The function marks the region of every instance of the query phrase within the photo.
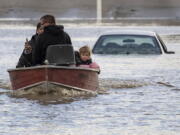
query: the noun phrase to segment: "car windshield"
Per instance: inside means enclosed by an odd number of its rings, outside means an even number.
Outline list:
[[[93,53],[98,54],[161,54],[161,50],[159,45],[155,37],[151,36],[143,35],[104,35],[103,37],[102,35],[96,43],[93,49]]]

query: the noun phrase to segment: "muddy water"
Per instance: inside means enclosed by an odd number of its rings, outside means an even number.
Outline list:
[[[180,85],[179,81],[180,75],[180,35],[180,27],[150,26],[128,26],[124,27],[114,26],[73,26],[69,25],[64,29],[70,34],[75,49],[77,49],[81,46],[87,44],[93,46],[98,36],[102,33],[112,31],[116,32],[125,29],[152,30],[158,32],[166,43],[168,49],[176,52],[175,54],[151,55],[128,55],[108,56],[94,55],[93,58],[101,66],[100,85],[101,89],[106,90],[106,94],[100,94],[96,96],[76,99],[68,99],[64,102],[60,98],[47,95],[43,97],[39,95],[39,101],[37,97],[34,99],[12,97],[9,88],[9,80],[8,73],[5,71],[9,68],[14,68],[23,47],[24,41],[27,36],[29,39],[35,30],[32,26],[1,25],[0,28],[0,54],[0,108],[0,135],[21,135],[19,134],[27,135],[60,135],[115,135],[137,135],[141,134],[146,135],[176,135],[180,134]]]

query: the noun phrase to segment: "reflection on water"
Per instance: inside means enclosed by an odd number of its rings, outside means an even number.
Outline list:
[[[14,68],[20,54],[21,54],[25,38],[30,36],[34,33],[35,28],[30,26],[20,27],[13,26],[7,27],[0,26],[0,47],[1,45],[0,54],[0,109],[0,135],[18,135],[20,134],[27,135],[31,134],[36,135],[54,135],[58,134],[65,135],[127,135],[137,135],[141,134],[146,135],[176,135],[180,134],[180,85],[179,81],[180,75],[180,48],[179,44],[180,38],[180,27],[170,27],[148,26],[133,27],[129,26],[125,27],[111,26],[106,27],[102,26],[82,26],[78,27],[70,26],[64,28],[71,35],[74,47],[76,49],[86,44],[93,45],[99,34],[108,31],[119,31],[123,29],[153,30],[159,32],[166,44],[168,49],[176,52],[175,54],[167,55],[168,54],[158,55],[112,55],[106,56],[98,55],[94,55],[93,58],[101,67],[100,82],[100,93],[96,96],[72,98],[61,98],[55,94],[35,94],[30,96],[18,98],[18,96],[13,96],[12,92],[10,89],[8,73],[6,72],[7,68]]]

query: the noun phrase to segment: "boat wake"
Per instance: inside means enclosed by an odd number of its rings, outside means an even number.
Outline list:
[[[11,89],[11,87],[10,82],[6,82],[2,80],[0,80],[0,89],[9,89],[7,90]]]
[[[50,90],[44,90],[46,89],[42,86],[37,87],[29,90],[10,90],[10,84],[1,81],[0,84],[0,88],[4,89],[0,91],[0,95],[2,94],[6,94],[14,98],[25,98],[31,100],[35,100],[43,104],[53,104],[68,103],[78,100],[90,98],[95,96],[98,94],[110,94],[109,90],[114,89],[134,88],[141,87],[149,85],[159,85],[175,88],[170,84],[169,83],[157,82],[142,81],[136,80],[124,80],[112,78],[108,78],[106,79],[103,78],[99,79],[99,89],[97,93],[93,93],[86,91],[81,91],[70,88],[61,88],[54,86],[54,88]]]
[[[100,90],[105,90],[114,89],[129,88],[133,88],[145,86],[151,84],[150,82],[141,81],[135,80],[123,80],[111,78],[107,78],[109,79],[100,79]]]
[[[90,96],[91,95],[82,96],[82,95],[78,97],[77,95],[76,97],[70,96],[64,96],[60,95],[58,91],[60,91],[60,90],[52,92],[51,90],[51,92],[43,93],[42,91],[38,91],[38,89],[34,91],[33,90],[27,91],[14,91],[10,93],[9,94],[10,97],[15,98],[27,98],[25,99],[36,101],[40,103],[41,104],[45,104],[43,105],[50,104],[60,104],[71,103],[71,102],[85,98],[92,97],[92,95]]]
[[[11,97],[20,98],[26,98],[32,100],[37,100],[43,103],[54,103],[52,104],[59,103],[65,103],[75,101],[73,100],[84,98],[96,96],[98,94],[95,92],[88,91],[76,89],[65,87],[62,86],[61,88],[56,86],[57,85],[49,84],[47,85],[51,85],[51,89],[47,89],[43,86],[45,85],[40,85],[27,90],[26,89],[16,90],[15,90],[11,93],[10,94]]]

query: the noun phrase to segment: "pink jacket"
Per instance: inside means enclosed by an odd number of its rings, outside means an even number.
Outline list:
[[[79,67],[90,68],[100,69],[100,66],[95,62],[90,63],[92,64],[86,65],[79,65]]]

